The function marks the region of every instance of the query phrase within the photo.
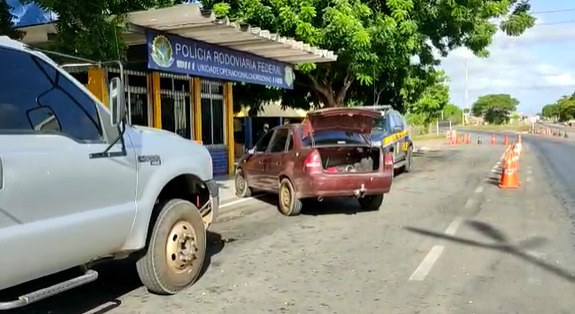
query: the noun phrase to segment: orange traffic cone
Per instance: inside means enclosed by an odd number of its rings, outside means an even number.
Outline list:
[[[509,146],[509,140],[507,132],[504,137],[504,142],[503,144],[507,146],[508,144]]]
[[[490,143],[494,145],[495,143],[496,145],[496,135],[494,134],[492,134],[491,138]]]
[[[513,150],[509,150],[505,157],[504,164],[501,176],[499,187],[503,189],[516,189],[520,187],[519,177],[518,174],[516,164],[513,158]]]

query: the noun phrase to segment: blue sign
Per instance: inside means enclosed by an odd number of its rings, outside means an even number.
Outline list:
[[[236,81],[278,87],[286,89],[293,89],[293,82],[294,78],[293,69],[290,65],[250,54],[178,36],[164,34],[148,31],[147,35],[148,59],[148,68],[151,69],[196,76],[206,77],[230,81]]]

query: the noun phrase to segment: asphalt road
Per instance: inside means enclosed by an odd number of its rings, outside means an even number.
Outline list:
[[[141,287],[134,269],[129,263],[115,263],[100,266],[101,279],[94,283],[24,309],[16,313],[385,313],[572,313],[575,306],[575,234],[563,193],[572,193],[565,186],[575,186],[574,165],[566,168],[575,145],[525,136],[520,175],[522,186],[517,190],[502,190],[496,184],[499,173],[497,163],[504,149],[502,145],[464,145],[426,152],[416,158],[415,172],[398,176],[381,209],[376,212],[360,212],[354,200],[331,200],[311,205],[298,217],[283,217],[276,209],[274,196],[242,201],[226,211],[211,232],[210,258],[205,273],[194,286],[174,297],[154,296]]]

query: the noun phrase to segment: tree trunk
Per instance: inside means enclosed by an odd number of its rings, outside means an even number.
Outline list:
[[[335,84],[330,81],[329,75],[325,75],[321,81],[314,76],[310,74],[308,76],[311,82],[312,89],[317,97],[323,104],[325,108],[341,107],[345,107],[345,101],[347,93],[353,82],[353,80],[347,72],[341,83],[340,86],[334,86]]]

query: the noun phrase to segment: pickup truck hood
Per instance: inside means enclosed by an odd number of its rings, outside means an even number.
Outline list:
[[[381,114],[378,111],[356,108],[332,108],[328,109],[317,110],[309,113],[306,118],[302,123],[304,127],[304,133],[312,133],[317,131],[332,130],[348,131],[363,134],[369,134],[377,123],[381,118]]]
[[[168,131],[154,128],[139,126],[130,126],[127,132],[130,137],[136,151],[137,156],[159,155],[162,164],[178,164],[182,167],[189,167],[194,168],[194,174],[204,180],[212,179],[213,173],[211,156],[206,147],[195,142]]]

